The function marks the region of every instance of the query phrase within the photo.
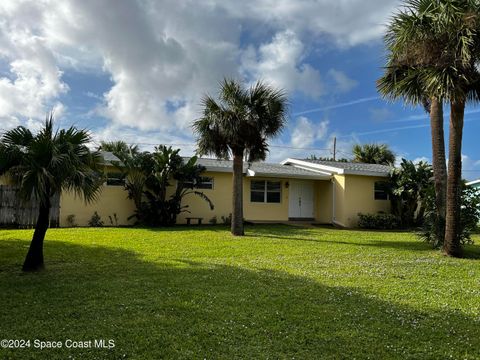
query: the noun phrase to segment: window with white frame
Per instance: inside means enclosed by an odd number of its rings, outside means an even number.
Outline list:
[[[281,203],[281,181],[254,180],[252,179],[250,192],[251,196],[250,198],[251,202],[264,203]]]
[[[376,181],[374,187],[374,199],[377,200],[387,200],[389,199],[388,192],[388,187],[386,182],[384,181]]]
[[[186,187],[194,188],[199,189],[213,189],[214,184],[214,180],[213,177],[201,177],[200,181],[198,182],[185,182],[184,185]]]
[[[118,172],[108,172],[106,175],[106,185],[111,186],[124,186],[125,184],[125,178],[123,174]]]

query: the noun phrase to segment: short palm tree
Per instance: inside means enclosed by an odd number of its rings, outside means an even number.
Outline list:
[[[443,189],[440,178],[443,172],[442,155],[443,130],[442,125],[441,104],[444,100],[450,104],[449,152],[445,213],[445,231],[444,252],[448,255],[461,256],[460,236],[461,230],[460,218],[461,184],[461,151],[464,111],[466,102],[479,100],[479,90],[480,76],[477,66],[480,43],[480,3],[476,0],[410,0],[405,2],[405,9],[393,18],[386,39],[389,56],[385,74],[378,84],[380,92],[393,98],[400,97],[413,104],[419,104],[428,99],[431,103],[432,133],[434,164],[439,209],[442,208]]]
[[[233,235],[243,235],[243,159],[250,161],[265,160],[268,150],[268,139],[277,136],[285,126],[287,119],[287,98],[285,92],[274,88],[262,82],[258,82],[246,90],[242,84],[234,80],[224,79],[221,85],[218,101],[208,95],[203,98],[203,116],[192,124],[197,137],[197,152],[201,155],[212,154],[218,158],[225,158],[233,157],[232,223],[231,230]]]
[[[354,156],[354,162],[368,163],[373,164],[377,164],[390,165],[394,164],[395,160],[395,155],[389,148],[387,144],[365,144],[363,145],[357,144],[352,147],[352,152]]]
[[[23,271],[35,271],[44,268],[43,245],[45,235],[49,225],[51,202],[51,197],[65,190],[74,192],[88,201],[95,199],[103,182],[103,178],[99,170],[102,159],[99,153],[90,151],[87,145],[91,140],[88,132],[84,130],[79,130],[73,127],[56,131],[53,128],[53,116],[51,115],[46,119],[44,127],[37,134],[33,134],[30,130],[22,126],[6,132],[0,139],[0,175],[7,175],[19,188],[19,195],[26,201],[34,199],[39,202],[39,212],[31,244],[23,266]]]
[[[123,141],[118,141],[106,142],[102,141],[99,149],[111,152],[120,160],[120,163],[113,162],[126,179],[125,186],[130,198],[134,201],[137,210],[141,208],[141,204],[146,180],[145,174],[142,170],[145,154],[140,152],[137,145],[129,145]]]

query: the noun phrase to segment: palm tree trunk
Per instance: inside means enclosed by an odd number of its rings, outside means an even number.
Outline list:
[[[435,236],[437,237],[437,243],[443,243],[445,236],[446,197],[447,185],[447,175],[445,149],[443,120],[443,103],[437,99],[433,98],[431,99],[430,110],[431,134],[432,138],[432,159],[434,179],[436,212],[437,219]]]
[[[233,185],[232,208],[231,234],[239,236],[244,236],[243,215],[243,151],[240,153],[234,153],[233,162]]]
[[[49,199],[45,202],[41,202],[39,209],[39,213],[32,240],[26,257],[23,265],[22,270],[26,272],[37,271],[43,269],[44,267],[43,245],[46,232],[49,226],[50,201]]]
[[[462,255],[460,240],[461,225],[460,222],[461,193],[462,160],[461,155],[462,138],[464,115],[465,101],[459,102],[451,102],[451,108],[449,132],[449,148],[448,171],[447,187],[446,208],[446,217],[445,240],[443,249],[446,255],[457,257]]]

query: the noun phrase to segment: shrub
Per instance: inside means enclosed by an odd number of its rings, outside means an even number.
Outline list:
[[[230,213],[227,217],[223,216],[221,216],[222,221],[224,225],[231,225],[232,218],[232,214]]]
[[[118,218],[116,212],[115,214],[114,212],[113,217],[110,215],[109,214],[109,219],[111,226],[118,226]]]
[[[71,214],[66,217],[67,226],[70,227],[76,227],[77,225],[76,220],[76,216],[73,214]]]
[[[215,225],[217,224],[218,220],[217,221],[217,216],[213,216],[209,221],[210,224]]]
[[[477,227],[480,220],[480,190],[470,187],[468,187],[464,184],[462,188],[460,217],[461,221],[460,237],[460,241],[463,245],[468,244],[472,244],[471,234],[477,230]],[[436,248],[442,248],[444,239],[437,234],[441,233],[438,229],[445,226],[445,224],[440,224],[437,216],[434,191],[432,191],[429,196],[426,203],[425,220],[419,234],[422,239]]]
[[[101,218],[97,212],[98,211],[95,211],[91,218],[88,222],[88,225],[91,227],[101,227],[105,224],[104,223],[101,219]]]
[[[359,213],[358,216],[359,216],[358,227],[366,229],[377,229],[381,230],[394,229],[399,227],[399,223],[398,219],[395,215],[391,214],[384,213],[370,214],[365,214]]]

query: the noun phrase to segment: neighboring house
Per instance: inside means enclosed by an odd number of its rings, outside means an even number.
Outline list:
[[[466,183],[466,185],[480,190],[480,179],[479,179]]]
[[[383,165],[312,160],[289,159],[277,164],[257,162],[253,163],[244,163],[244,184],[243,188],[244,218],[249,221],[266,222],[305,221],[351,227],[357,226],[358,212],[367,213],[390,212],[390,204],[384,185],[391,168]],[[60,198],[60,226],[68,226],[67,216],[75,214],[75,223],[85,227],[96,210],[106,225],[111,225],[110,218],[114,219],[115,213],[118,225],[132,225],[135,219],[128,219],[134,213],[135,207],[132,200],[128,199],[127,194],[117,176],[118,171],[111,163],[117,159],[110,153],[104,152],[105,167],[108,178],[97,201],[90,204],[85,204],[73,194],[63,193]],[[214,210],[210,210],[208,204],[196,195],[187,195],[182,202],[188,205],[189,213],[181,213],[178,218],[178,223],[185,223],[187,217],[202,217],[205,224],[215,216],[220,223],[222,217],[228,217],[232,208],[232,161],[199,158],[198,163],[206,168],[204,175],[205,181],[196,186],[213,201]]]

